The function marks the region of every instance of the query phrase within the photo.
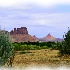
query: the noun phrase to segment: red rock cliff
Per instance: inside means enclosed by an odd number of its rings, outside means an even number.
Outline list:
[[[19,34],[26,35],[28,34],[27,28],[26,27],[23,27],[19,28],[16,29],[15,27],[14,30],[11,31],[10,34],[13,35]]]

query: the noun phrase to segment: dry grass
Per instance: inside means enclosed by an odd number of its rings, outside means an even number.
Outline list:
[[[66,64],[70,65],[70,56],[66,57],[58,57],[58,52],[60,51],[56,50],[44,49],[40,50],[31,50],[29,51],[30,53],[21,54],[20,52],[16,53],[15,54],[14,62],[13,63],[13,67],[18,66],[27,66],[31,64],[34,65],[47,65],[50,66],[48,65],[53,66],[57,66],[61,64],[61,65]]]

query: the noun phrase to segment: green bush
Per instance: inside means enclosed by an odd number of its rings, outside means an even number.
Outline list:
[[[33,45],[33,50],[39,50],[40,48],[40,46]]]
[[[65,35],[65,36],[64,40],[59,48],[60,54],[64,55],[65,54],[70,54],[70,30],[68,30],[68,31]]]
[[[4,65],[7,61],[8,58],[13,55],[13,47],[10,35],[8,34],[10,33],[6,33],[5,30],[0,30],[0,65]]]
[[[27,45],[20,45],[21,52],[22,51],[27,50]]]
[[[48,49],[50,47],[46,46],[42,46],[41,49]]]
[[[14,48],[15,51],[19,51],[20,50],[20,46],[16,43],[13,44]]]

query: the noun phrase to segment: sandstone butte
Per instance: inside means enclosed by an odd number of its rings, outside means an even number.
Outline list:
[[[28,42],[28,41],[32,42],[36,42],[37,41],[36,37],[29,35],[26,27],[23,27],[19,28],[16,29],[15,27],[14,30],[11,30],[10,34],[12,37],[12,42]]]

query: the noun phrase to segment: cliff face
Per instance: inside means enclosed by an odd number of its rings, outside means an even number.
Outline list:
[[[16,29],[15,27],[14,30],[11,31],[10,34],[12,37],[12,42],[28,42],[28,41],[32,42],[36,42],[37,41],[36,38],[28,34],[27,28],[26,27],[23,27],[19,28]]]
[[[23,27],[19,28],[16,29],[15,27],[14,30],[11,31],[10,34],[13,35],[19,34],[26,35],[28,34],[27,28],[26,27]]]

